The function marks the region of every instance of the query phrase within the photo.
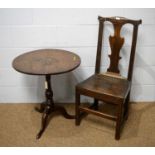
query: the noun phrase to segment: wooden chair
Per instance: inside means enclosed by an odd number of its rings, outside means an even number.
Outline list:
[[[99,21],[99,25],[98,42],[96,62],[95,70],[95,74],[90,77],[84,81],[76,85],[76,125],[80,125],[81,120],[84,113],[88,114],[89,113],[106,118],[111,120],[116,121],[115,139],[118,140],[120,139],[120,133],[121,127],[125,119],[126,120],[128,116],[128,109],[130,93],[131,84],[133,69],[135,53],[138,30],[138,26],[143,22],[140,20],[132,20],[121,17],[113,17],[107,18],[98,16]],[[129,24],[133,25],[132,41],[131,46],[131,51],[129,61],[129,65],[127,78],[123,78],[120,74],[120,72],[118,68],[119,59],[121,59],[120,55],[119,54],[124,42],[124,37],[123,39],[120,35],[121,29],[125,24]],[[103,29],[106,21],[111,22],[113,26],[114,30],[114,36],[110,36],[109,39],[110,46],[111,50],[110,61],[110,66],[107,71],[106,73],[102,74],[100,71],[101,56],[103,37]],[[98,110],[98,101],[102,101],[107,103],[114,104],[116,107],[116,115],[112,115],[106,114]],[[94,102],[92,106],[87,108],[86,106],[82,106],[80,103],[80,95],[83,95],[88,96],[94,98]]]

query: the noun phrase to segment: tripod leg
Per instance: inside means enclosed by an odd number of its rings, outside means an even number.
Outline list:
[[[47,105],[43,113],[42,118],[42,125],[40,130],[39,133],[38,133],[36,138],[39,139],[42,135],[46,128],[47,124],[48,117],[50,112],[50,106]]]
[[[45,106],[46,103],[44,102],[40,104],[40,107],[35,107],[35,110],[40,113],[43,113],[45,109],[46,104]]]

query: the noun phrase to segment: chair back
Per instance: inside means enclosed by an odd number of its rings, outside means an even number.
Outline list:
[[[132,36],[131,49],[129,61],[128,74],[127,78],[130,82],[132,78],[133,67],[135,54],[137,38],[138,31],[138,27],[142,22],[142,20],[133,20],[122,17],[100,17],[100,16],[98,17],[99,23],[99,28],[98,39],[97,54],[96,61],[95,74],[99,73],[100,71],[101,57],[103,38],[103,31],[106,20],[107,21],[111,23],[112,23],[114,30],[114,34],[112,37],[110,34],[109,38],[109,42],[111,50],[111,55],[109,55],[110,61],[110,65],[107,71],[116,73],[120,73],[119,69],[118,68],[119,60],[121,59],[120,55],[120,51],[124,43],[124,38],[120,36],[120,33],[122,28],[125,24],[129,24],[133,25],[133,31]]]

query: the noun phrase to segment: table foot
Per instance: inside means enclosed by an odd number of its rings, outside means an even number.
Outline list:
[[[40,139],[40,138],[42,135],[44,131],[45,130],[40,130],[36,137],[36,139]]]
[[[55,109],[55,111],[59,111],[66,119],[75,119],[75,115],[69,115],[64,107],[58,106],[56,106]]]
[[[47,123],[48,117],[50,113],[51,107],[50,106],[46,106],[42,116],[42,125],[40,130],[36,137],[36,139],[39,139],[41,137],[47,126]]]

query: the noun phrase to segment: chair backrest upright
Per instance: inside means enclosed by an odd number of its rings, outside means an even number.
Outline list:
[[[137,38],[138,30],[138,26],[143,22],[140,20],[133,20],[122,17],[100,17],[100,16],[98,17],[99,23],[98,41],[97,52],[96,63],[95,70],[95,74],[99,73],[100,71],[101,57],[103,38],[103,33],[105,22],[107,21],[112,23],[114,30],[114,34],[112,37],[110,34],[109,38],[109,42],[111,50],[111,55],[109,55],[110,61],[110,65],[107,71],[111,72],[118,73],[120,72],[118,68],[118,64],[121,57],[119,56],[120,52],[121,49],[124,43],[124,38],[120,36],[121,29],[125,24],[129,24],[133,25],[133,31],[132,36],[131,49],[129,61],[128,74],[127,78],[130,82],[132,78],[133,67],[135,54]]]

